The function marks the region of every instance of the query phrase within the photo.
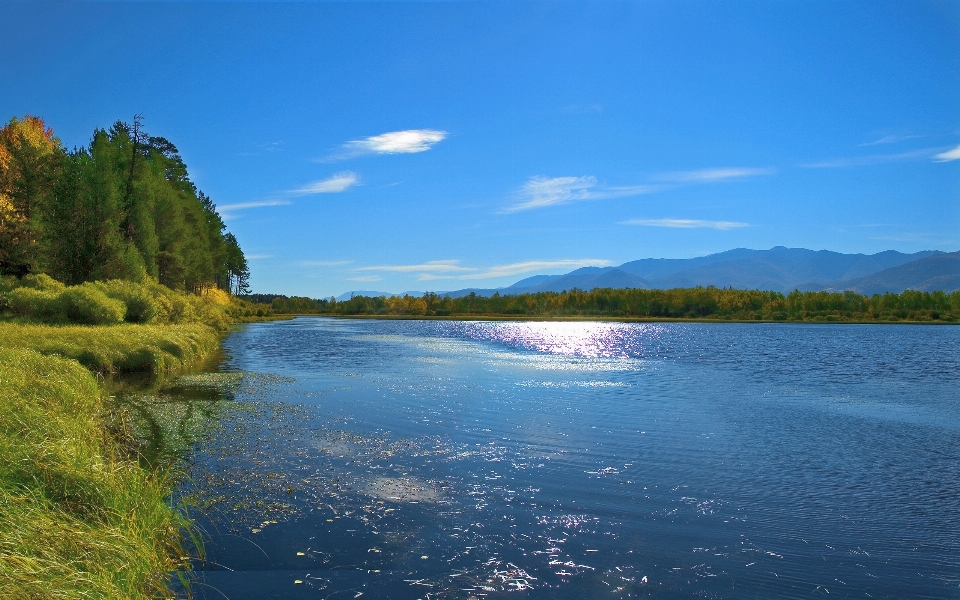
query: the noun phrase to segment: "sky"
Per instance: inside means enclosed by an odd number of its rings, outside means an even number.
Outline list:
[[[42,117],[68,148],[87,145],[94,130],[142,113],[146,131],[176,144],[196,185],[212,198],[249,260],[253,292],[325,297],[351,291],[438,291],[505,286],[532,275],[564,273],[579,267],[616,265],[641,258],[688,258],[736,248],[800,247],[851,253],[960,249],[960,2],[748,1],[263,3],[6,3],[0,47],[0,120],[28,114]]]

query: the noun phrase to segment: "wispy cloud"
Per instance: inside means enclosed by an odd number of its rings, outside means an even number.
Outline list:
[[[347,279],[351,281],[364,282],[370,282],[381,281],[382,277],[375,275],[369,275],[365,276],[359,276],[348,278]]]
[[[896,143],[921,137],[918,135],[886,135],[876,140],[859,144],[859,146],[863,147]]]
[[[241,216],[237,213],[247,209],[263,207],[288,205],[292,202],[282,199],[267,200],[228,204],[218,205],[216,208],[222,219],[226,221],[235,220]]]
[[[454,280],[475,280],[492,279],[522,274],[537,271],[561,269],[573,269],[585,266],[605,266],[611,264],[608,259],[561,259],[559,260],[533,260],[481,268],[461,266],[458,260],[439,260],[407,265],[380,265],[356,268],[356,271],[374,271],[400,273],[416,273],[420,281],[429,281],[441,279]]]
[[[299,265],[304,266],[313,267],[311,266],[325,267],[344,266],[355,262],[351,260],[325,261],[315,261],[305,260],[297,262]]]
[[[620,224],[654,227],[675,228],[708,228],[722,230],[728,230],[737,228],[748,227],[748,223],[728,221],[694,220],[695,219],[673,219],[666,218],[662,219],[633,219],[621,222]]]
[[[938,149],[925,148],[907,152],[888,154],[875,154],[856,157],[845,157],[797,165],[803,168],[839,168],[865,166],[903,161],[922,160],[933,158],[936,160],[936,156],[932,156]]]
[[[761,168],[752,168],[739,167],[735,168],[714,168],[686,171],[678,171],[659,174],[653,178],[658,181],[678,183],[706,183],[774,174],[777,170],[771,167]]]
[[[574,269],[587,266],[606,266],[611,264],[609,260],[589,258],[584,259],[540,260],[525,261],[490,267],[480,272],[455,277],[462,280],[473,279],[492,279],[502,277],[519,275],[536,271],[563,269]]]
[[[419,264],[403,265],[378,265],[358,268],[357,271],[372,271],[395,272],[405,273],[410,272],[459,272],[475,270],[465,267],[461,267],[458,260],[437,260]]]
[[[578,176],[556,177],[536,176],[529,179],[518,192],[518,201],[502,209],[500,213],[511,213],[580,201],[627,197],[653,193],[685,184],[711,183],[773,174],[778,171],[772,167],[758,168],[737,167],[735,168],[718,168],[662,173],[652,177],[653,183],[649,183],[621,186],[599,185],[595,176]]]
[[[937,162],[947,162],[960,159],[960,144],[958,146],[952,149],[937,154],[932,158]]]
[[[374,154],[400,154],[419,153],[429,150],[436,144],[445,139],[448,134],[444,131],[428,129],[413,129],[385,133],[357,140],[352,140],[341,146],[339,150],[320,161],[334,161]]]
[[[252,208],[272,206],[288,205],[292,203],[288,200],[277,199],[273,200],[268,200],[228,204],[218,205],[217,208],[218,212],[232,212]]]
[[[326,179],[315,181],[304,186],[287,192],[292,195],[311,195],[325,193],[340,193],[359,183],[359,178],[356,173],[349,171],[344,171],[335,174]]]
[[[500,212],[511,213],[579,201],[633,196],[658,191],[661,186],[645,185],[623,186],[598,186],[596,177],[590,176],[580,176],[554,177],[536,176],[530,178],[519,191],[520,201],[505,208]]]
[[[265,259],[272,258],[273,255],[267,254],[253,254],[249,255],[245,255],[245,260],[261,260]]]

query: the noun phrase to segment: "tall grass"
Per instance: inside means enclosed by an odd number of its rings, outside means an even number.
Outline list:
[[[31,349],[0,348],[0,598],[20,599],[49,598],[146,598],[165,593],[168,572],[176,568],[180,554],[179,535],[184,520],[164,501],[170,485],[161,474],[147,472],[134,461],[122,457],[103,422],[104,404],[94,376],[75,361],[41,354]],[[0,337],[8,345],[11,329],[5,328]]]
[[[145,598],[170,595],[167,586],[170,572],[181,566],[181,536],[189,521],[166,503],[173,484],[168,473],[137,454],[136,431],[109,401],[90,371],[109,373],[140,371],[160,374],[196,365],[218,351],[219,333],[228,329],[234,318],[253,315],[252,307],[215,291],[202,297],[175,291],[153,282],[105,281],[67,287],[42,273],[18,279],[0,276],[0,551],[0,599]]]
[[[182,325],[136,325],[128,324],[109,326],[57,326],[38,324],[0,323],[0,347],[31,349],[45,355],[54,355],[74,359],[91,370],[111,373],[115,372],[146,371],[157,373],[170,371],[194,364],[215,352],[220,338],[212,328],[198,323]]]

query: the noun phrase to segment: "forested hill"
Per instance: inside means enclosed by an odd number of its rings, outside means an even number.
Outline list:
[[[88,146],[67,151],[40,117],[14,118],[0,130],[0,275],[22,275],[44,272],[67,284],[110,279],[141,280],[146,275],[173,289],[198,290],[213,286],[236,292],[247,290],[248,269],[242,250],[219,216],[212,201],[189,180],[187,169],[174,144],[162,137],[148,136],[137,117],[132,125],[118,121],[107,130],[96,129]]]

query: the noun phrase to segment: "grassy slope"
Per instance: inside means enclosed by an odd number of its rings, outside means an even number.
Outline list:
[[[0,598],[145,598],[165,589],[167,573],[175,567],[181,518],[164,501],[169,488],[166,480],[119,456],[102,422],[102,394],[93,375],[74,360],[48,356],[26,349],[0,348]]]

